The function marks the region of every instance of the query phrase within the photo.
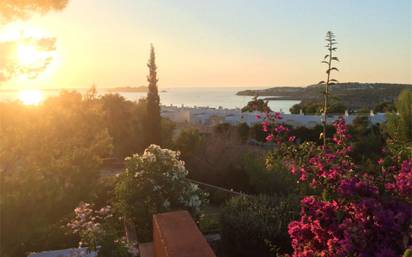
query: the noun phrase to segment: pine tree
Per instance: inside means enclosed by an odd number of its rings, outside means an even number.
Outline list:
[[[152,44],[151,46],[150,58],[147,65],[149,69],[149,75],[146,77],[149,83],[148,87],[147,102],[147,110],[146,129],[146,133],[147,145],[154,144],[161,145],[161,128],[160,105],[160,99],[158,94],[158,90],[157,83],[158,82],[157,75],[157,68],[155,60],[155,50]]]

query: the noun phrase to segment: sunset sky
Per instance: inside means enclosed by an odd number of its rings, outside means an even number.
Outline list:
[[[13,30],[37,31],[57,38],[57,48],[54,59],[44,74],[33,80],[19,77],[4,83],[3,88],[53,88],[86,87],[95,84],[99,87],[130,86],[146,85],[147,63],[151,42],[155,47],[161,88],[180,86],[243,86],[247,87],[290,86],[301,86],[324,80],[325,69],[320,62],[325,52],[324,35],[329,30],[333,30],[339,42],[337,56],[342,60],[338,65],[340,71],[335,77],[341,81],[412,83],[412,0],[387,1],[381,0],[350,0],[338,1],[316,0],[273,1],[263,0],[215,0],[205,1],[183,0],[71,0],[65,10],[24,21],[10,24],[2,30],[6,34]]]

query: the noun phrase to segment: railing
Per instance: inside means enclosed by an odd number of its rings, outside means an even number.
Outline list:
[[[231,189],[228,189],[221,187],[213,185],[198,181],[191,179],[186,178],[186,180],[192,183],[217,190],[231,194],[239,196],[249,196],[249,195],[244,193],[235,191]]]

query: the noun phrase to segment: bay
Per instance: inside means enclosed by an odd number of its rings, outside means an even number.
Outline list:
[[[200,107],[225,108],[232,109],[244,107],[252,98],[251,96],[240,96],[236,95],[237,92],[243,90],[251,88],[239,87],[179,87],[161,88],[159,93],[160,99],[162,105],[171,106]],[[299,103],[299,101],[293,100],[271,100],[269,103],[269,107],[274,111],[281,111],[285,113],[289,113],[289,108],[295,104]],[[19,100],[19,91],[15,90],[4,90],[0,92],[0,101],[12,101]],[[119,92],[119,94],[126,98],[127,100],[136,101],[146,97],[147,93],[143,92]],[[58,95],[62,89],[48,89],[46,90],[42,90],[43,98],[45,99],[49,97]],[[98,88],[97,91],[98,95],[110,93],[110,89]],[[68,90],[74,90],[84,94],[88,89],[65,89]]]

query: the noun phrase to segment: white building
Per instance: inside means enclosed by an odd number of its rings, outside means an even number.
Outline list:
[[[248,112],[242,113],[240,109],[220,109],[205,107],[197,107],[193,108],[187,107],[162,106],[161,115],[168,118],[177,123],[188,123],[201,125],[212,126],[221,123],[228,123],[234,125],[244,122],[249,125],[253,125],[261,122],[263,118],[257,120],[257,115],[264,116],[264,114],[257,112]],[[286,114],[282,114],[282,122],[289,125],[296,127],[302,126],[310,128],[323,123],[321,115]],[[351,124],[358,115],[348,115],[346,112],[345,115],[329,115],[327,120],[329,125],[342,116],[345,118],[347,124]],[[369,118],[372,124],[382,123],[386,120],[384,112],[375,114],[371,111]]]

